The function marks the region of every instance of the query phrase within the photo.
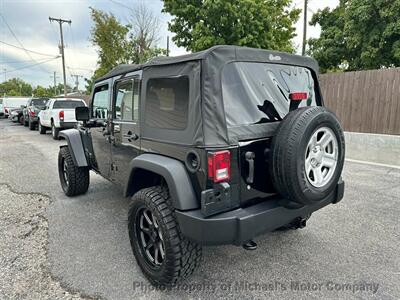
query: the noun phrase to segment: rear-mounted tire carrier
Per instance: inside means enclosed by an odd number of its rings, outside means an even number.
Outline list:
[[[345,151],[344,136],[343,131],[335,115],[324,107],[308,107],[298,109],[289,113],[282,122],[275,137],[273,138],[270,155],[271,167],[271,173],[274,186],[286,201],[281,204],[294,208],[293,203],[298,206],[312,204],[320,201],[328,196],[335,188],[340,177],[343,168]],[[317,185],[317,180],[311,180],[318,175],[321,179]],[[325,137],[332,138],[325,144]],[[315,168],[316,176],[311,169],[311,167]],[[330,160],[328,165],[328,157]]]

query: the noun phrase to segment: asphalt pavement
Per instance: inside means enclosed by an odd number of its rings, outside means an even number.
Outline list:
[[[276,298],[283,299],[303,298],[320,299],[367,299],[400,299],[400,243],[398,222],[400,214],[400,169],[346,162],[343,176],[346,183],[345,198],[338,204],[329,206],[313,214],[305,229],[287,232],[273,232],[257,238],[258,247],[257,251],[247,251],[235,246],[204,247],[202,264],[195,274],[172,290],[155,290],[143,276],[131,252],[127,229],[127,211],[129,202],[116,187],[92,172],[89,190],[85,195],[73,198],[65,197],[60,186],[57,170],[58,149],[65,141],[54,141],[49,134],[45,135],[0,118],[0,185],[4,184],[15,192],[30,195],[36,194],[48,197],[44,217],[47,223],[48,235],[43,235],[46,252],[46,262],[52,279],[72,295],[109,299],[200,299],[229,298],[252,299]],[[0,202],[4,203],[9,200],[9,191],[0,194]],[[2,260],[8,260],[8,252],[2,252]],[[0,218],[4,219],[6,215],[4,208],[0,213]],[[1,275],[10,277],[12,273],[6,272]]]

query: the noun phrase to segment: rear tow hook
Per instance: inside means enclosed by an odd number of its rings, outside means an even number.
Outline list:
[[[242,247],[246,250],[256,250],[257,248],[257,243],[252,240],[247,241],[244,245],[243,243]]]

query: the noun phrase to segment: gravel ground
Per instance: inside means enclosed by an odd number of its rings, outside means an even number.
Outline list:
[[[0,242],[0,251],[1,255],[0,264],[0,299],[89,299],[81,296],[79,293],[74,293],[66,290],[61,286],[59,282],[53,279],[49,271],[49,263],[47,259],[48,223],[46,216],[46,209],[50,203],[50,198],[43,195],[32,193],[19,193],[11,189],[8,185],[0,184]]]

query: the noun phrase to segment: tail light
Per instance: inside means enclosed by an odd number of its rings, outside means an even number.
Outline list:
[[[8,113],[9,112],[7,108],[4,108],[5,113]]]
[[[292,101],[300,101],[308,99],[308,93],[306,92],[293,92],[295,93],[290,93],[289,95],[289,99]]]
[[[64,111],[59,111],[59,118],[62,122],[64,119]]]
[[[34,117],[35,117],[36,114],[35,111],[31,110],[28,110],[28,112],[29,116]]]
[[[230,180],[230,151],[226,150],[224,151],[220,151],[212,153],[209,153],[208,158],[208,177],[214,181],[216,183],[217,183]]]

